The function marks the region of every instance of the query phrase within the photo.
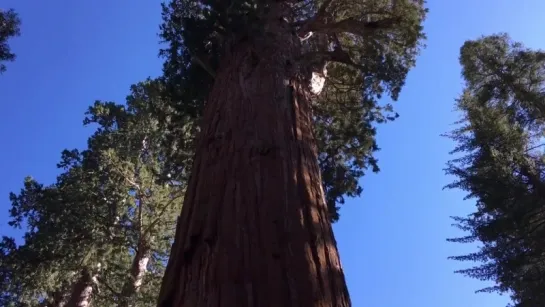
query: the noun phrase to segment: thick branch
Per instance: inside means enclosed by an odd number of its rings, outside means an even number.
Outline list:
[[[332,15],[328,16],[327,10],[332,6],[334,0],[325,0],[313,17],[293,23],[292,26],[299,28],[298,33],[300,37],[304,37],[308,33],[312,31],[329,34],[334,33],[350,33],[361,36],[366,35],[368,30],[372,30],[380,28],[389,28],[396,22],[400,20],[400,17],[390,17],[375,21],[363,21],[363,18],[358,18],[373,15],[382,15],[387,16],[392,13],[390,9],[382,9],[366,12],[357,17],[352,17],[336,22],[329,23],[328,20],[331,20]],[[397,1],[393,1],[391,9],[395,8]]]
[[[316,15],[315,16],[316,19],[319,20],[323,19],[325,16],[327,9],[330,7],[334,0],[325,0],[322,4],[318,10]]]
[[[191,53],[192,60],[204,69],[211,77],[215,79],[215,72],[212,68],[208,61],[201,57],[201,56]]]
[[[350,18],[342,20],[337,22],[326,24],[327,23],[315,22],[311,23],[306,27],[306,31],[311,31],[328,34],[343,33],[349,33],[360,36],[366,36],[370,31],[374,31],[378,29],[386,29],[390,28],[397,22],[401,19],[398,17],[393,17],[391,18],[387,18],[375,21],[367,22],[358,20],[355,18]]]
[[[173,202],[179,198],[180,197],[177,197],[170,199],[160,210],[159,214],[157,214],[156,219],[151,222],[142,233],[142,236],[147,236],[150,231],[151,233],[152,228],[160,222],[162,221],[162,217],[163,215],[166,211],[172,204]]]
[[[291,25],[295,27],[301,27],[301,31],[304,31],[304,33],[309,32],[305,30],[307,28],[309,24],[317,22],[323,22],[326,16],[326,12],[334,0],[325,0],[323,4],[321,5],[316,14],[312,17],[304,20],[300,20],[293,23]]]
[[[348,65],[357,69],[360,70],[364,68],[364,66],[354,63],[348,53],[341,49],[337,49],[333,51],[320,51],[310,52],[303,54],[302,58],[302,62],[316,62],[314,61],[323,62],[336,62]]]

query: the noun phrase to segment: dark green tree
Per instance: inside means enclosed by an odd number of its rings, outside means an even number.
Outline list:
[[[46,187],[31,179],[26,179],[24,189],[18,194],[12,194],[11,226],[27,228],[23,245],[15,246],[12,239],[4,238],[0,260],[5,270],[0,272],[0,289],[4,299],[2,306],[76,306],[87,306],[90,302],[97,306],[150,306],[156,301],[170,247],[185,185],[181,179],[183,171],[168,169],[160,122],[168,113],[168,104],[158,95],[162,87],[159,81],[147,80],[132,87],[125,106],[109,102],[97,102],[89,108],[84,123],[99,126],[88,142],[88,147],[85,151],[64,150],[59,167],[64,170],[53,185]]]
[[[112,270],[106,270],[99,277],[99,281],[106,285],[105,299],[97,303],[101,306],[150,306],[156,299],[171,244],[185,186],[185,182],[179,179],[183,177],[183,169],[170,169],[165,149],[165,143],[161,120],[165,121],[168,114],[168,103],[161,98],[162,84],[155,80],[148,80],[132,87],[125,106],[109,102],[98,102],[89,109],[85,124],[94,123],[100,126],[97,132],[90,140],[89,147],[101,153],[101,166],[107,170],[107,176],[113,185],[122,190],[127,198],[120,207],[115,208],[116,216],[115,226],[123,230],[117,234],[129,251],[130,264],[129,269],[123,268],[123,261]]]
[[[466,84],[463,95],[457,100],[457,106],[464,116],[460,127],[449,135],[458,143],[453,153],[459,156],[450,161],[446,170],[448,174],[456,176],[457,180],[447,187],[461,189],[468,192],[467,198],[476,199],[477,203],[475,212],[466,217],[455,217],[456,225],[469,234],[464,237],[450,240],[463,243],[481,242],[479,250],[468,255],[451,257],[456,260],[478,262],[483,264],[458,272],[477,279],[493,281],[495,285],[480,291],[510,293],[515,306],[526,307],[543,306],[545,301],[545,176],[543,142],[545,123],[545,52],[527,49],[522,44],[514,42],[504,33],[466,42],[461,49],[460,59]]]
[[[298,25],[301,21],[291,24],[299,34],[312,35],[301,44],[306,53],[305,58],[322,56],[326,58],[320,59],[327,73],[327,80],[323,94],[312,99],[313,115],[312,119],[319,153],[319,163],[331,221],[336,222],[339,217],[339,205],[343,204],[345,196],[358,197],[362,191],[359,181],[367,168],[378,173],[379,168],[373,153],[379,149],[375,139],[375,124],[387,122],[395,119],[398,115],[390,104],[381,105],[378,100],[387,94],[396,101],[404,83],[406,74],[413,65],[420,46],[417,40],[425,38],[418,23],[404,33],[396,33],[405,41],[391,42],[385,45],[383,41],[362,42],[363,37],[354,41],[359,35],[341,31],[329,38],[314,31],[307,33]],[[203,11],[184,10],[187,6],[194,9],[195,2],[177,0],[163,5],[163,23],[161,27],[161,38],[169,45],[159,53],[166,59],[164,66],[164,77],[169,85],[167,93],[173,101],[180,102],[173,106],[186,128],[190,120],[199,121],[202,116],[206,98],[213,84],[215,71],[223,54],[226,39],[220,16],[226,14],[228,19],[236,20],[236,11],[234,2],[227,14],[219,8],[215,10],[197,7]],[[394,33],[400,29],[402,23],[383,6],[402,5],[401,1],[368,1],[358,9],[367,10],[372,13],[361,12],[369,21],[369,32],[379,25],[371,20],[383,18],[385,29]],[[357,20],[358,12],[347,13],[336,7],[322,12],[322,21],[345,18],[341,26],[359,25],[364,27],[367,23]],[[315,13],[311,8],[321,3],[294,3],[295,14],[303,14],[297,18],[310,20]],[[340,54],[345,61],[361,61],[360,66],[342,65],[326,57]],[[328,55],[329,45],[340,43],[339,36],[344,37],[343,44],[345,51],[341,45]],[[235,32],[249,21],[236,21],[231,30]],[[399,25],[388,27],[387,23],[399,21]],[[425,11],[418,12],[421,19]],[[177,127],[174,120],[171,129]],[[410,17],[403,22],[411,21]],[[175,136],[171,142],[175,144]],[[187,160],[187,152],[183,157]],[[321,52],[326,54],[310,53]],[[251,27],[261,26],[256,24]]]
[[[200,123],[194,143],[195,154],[184,205],[160,296],[159,306],[330,306],[349,306],[350,303],[330,222],[338,218],[338,205],[344,202],[344,196],[358,196],[361,192],[358,180],[367,168],[379,170],[373,153],[377,148],[374,125],[397,117],[390,106],[378,104],[378,100],[385,94],[396,100],[409,70],[413,66],[423,38],[422,23],[426,13],[423,1],[402,0],[330,1],[216,1],[174,0],[164,5],[161,35],[167,46],[161,53],[165,57],[164,80],[176,110],[185,124],[188,117]],[[176,120],[169,129],[175,131]]]
[[[26,178],[24,187],[19,194],[11,194],[12,205],[10,226],[25,227],[24,244],[18,247],[8,243],[13,241],[5,237],[3,242],[11,248],[2,255],[6,277],[2,279],[1,290],[6,301],[2,305],[11,306],[48,306],[54,302],[60,303],[68,301],[72,297],[81,296],[82,301],[89,300],[91,289],[98,265],[95,255],[100,254],[111,245],[106,242],[100,242],[99,234],[102,230],[97,221],[99,207],[90,202],[88,198],[82,196],[81,190],[94,191],[94,182],[82,179],[83,173],[80,168],[74,168],[60,176],[56,185],[44,186],[30,178]],[[76,306],[74,302],[66,306]]]
[[[9,39],[20,35],[20,19],[17,14],[13,9],[5,10],[0,9],[0,74],[6,70],[6,65],[1,62],[10,61],[14,61],[16,56],[12,53],[8,44]]]

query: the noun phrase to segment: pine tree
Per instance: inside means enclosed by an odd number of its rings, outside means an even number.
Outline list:
[[[174,229],[185,185],[179,178],[183,177],[183,169],[168,169],[165,142],[160,123],[168,113],[168,105],[160,96],[162,85],[159,81],[149,80],[133,86],[125,106],[109,102],[97,102],[89,108],[84,123],[98,125],[97,132],[89,139],[87,151],[64,150],[59,167],[64,170],[53,185],[45,187],[30,178],[26,180],[24,189],[18,194],[12,194],[11,226],[27,228],[23,245],[17,247],[12,239],[4,238],[0,260],[4,269],[0,273],[0,288],[4,300],[2,306],[25,304],[29,306],[87,306],[91,304],[98,306],[150,306],[156,300],[174,233]]]
[[[371,155],[376,148],[373,123],[392,119],[391,106],[380,106],[377,101],[384,94],[397,98],[408,71],[412,67],[424,37],[421,24],[426,14],[422,1],[397,0],[340,1],[232,1],[228,2],[175,0],[164,6],[162,36],[169,46],[161,53],[166,57],[165,80],[181,114],[193,114],[202,122],[195,143],[195,154],[183,208],[161,290],[159,306],[349,306],[350,302],[330,222],[338,217],[336,203],[342,203],[344,195],[357,195],[362,191],[357,182],[366,167],[376,168],[376,161]]]
[[[178,179],[183,176],[183,171],[168,169],[164,147],[164,138],[158,113],[164,116],[163,108],[167,105],[158,95],[162,91],[160,81],[149,80],[132,87],[131,92],[127,99],[127,106],[110,103],[98,102],[90,108],[85,123],[99,123],[100,128],[91,140],[90,147],[101,148],[103,164],[108,170],[108,178],[116,185],[124,190],[130,197],[125,206],[114,211],[121,210],[116,223],[124,230],[118,234],[121,239],[125,240],[131,256],[131,260],[128,272],[116,270],[102,274],[100,280],[110,292],[107,296],[115,306],[149,306],[156,299],[159,284],[168,256],[168,251],[172,243],[174,226],[181,206],[182,193],[185,187],[185,182]],[[98,303],[102,306],[108,306],[106,301]]]
[[[545,94],[543,90],[545,83],[545,52],[527,49],[522,44],[514,42],[504,33],[466,42],[461,49],[460,60],[466,85],[463,95],[458,99],[457,106],[463,115],[462,126],[450,135],[458,144],[453,153],[463,155],[449,162],[446,173],[457,176],[457,180],[447,187],[468,191],[468,198],[476,199],[477,207],[475,212],[466,217],[456,217],[457,226],[469,234],[465,237],[450,240],[463,243],[482,242],[479,251],[468,255],[451,257],[456,260],[482,262],[479,266],[458,271],[468,276],[494,282],[495,286],[480,290],[486,292],[510,292],[515,306],[525,307],[541,306],[545,305],[545,261],[543,257],[545,253],[545,189],[543,140],[545,124]]]
[[[26,178],[24,187],[20,193],[11,195],[12,204],[10,225],[17,227],[26,226],[27,231],[23,237],[25,244],[16,247],[9,238],[3,238],[9,249],[4,253],[2,261],[7,274],[2,278],[2,292],[6,301],[3,305],[12,306],[37,306],[50,303],[58,297],[61,302],[69,301],[71,291],[74,297],[79,296],[84,300],[89,300],[89,289],[92,285],[88,277],[93,277],[98,266],[94,255],[100,254],[110,246],[105,242],[100,242],[97,234],[100,230],[97,223],[98,208],[81,195],[80,190],[89,191],[95,190],[94,181],[81,180],[83,175],[81,168],[74,168],[59,177],[58,182],[50,186],[44,186],[30,178]],[[78,306],[74,303],[66,306]]]
[[[9,39],[20,35],[20,19],[17,14],[13,9],[5,10],[0,9],[0,74],[6,70],[6,66],[1,62],[10,61],[14,61],[16,56],[12,53],[8,44]]]

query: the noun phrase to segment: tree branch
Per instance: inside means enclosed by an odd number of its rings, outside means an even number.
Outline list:
[[[300,27],[299,32],[298,30],[299,37],[303,37],[307,35],[306,34],[310,32],[312,30],[309,30],[309,26],[315,23],[324,23],[324,21],[327,9],[328,9],[334,0],[325,0],[323,4],[320,7],[315,15],[305,20],[301,20],[291,24],[291,26],[296,27]]]
[[[214,79],[215,79],[215,73],[214,71],[209,64],[209,62],[205,60],[201,57],[192,53],[191,54],[192,60],[199,65]]]
[[[366,36],[370,31],[374,31],[380,29],[387,29],[392,27],[395,23],[400,21],[401,17],[392,17],[375,21],[367,22],[362,21],[355,18],[349,18],[336,22],[328,24],[319,22],[312,22],[306,27],[306,31],[312,31],[320,33],[330,34],[341,33],[349,33],[360,36]]]
[[[528,152],[535,149],[545,146],[545,143],[543,143],[538,145],[537,145],[529,148],[524,151],[527,152]]]
[[[143,232],[143,235],[147,235],[157,223],[161,222],[162,217],[165,212],[166,212],[167,208],[171,206],[173,202],[179,199],[181,197],[179,196],[175,196],[175,197],[169,200],[160,210],[159,214],[157,214],[157,218],[150,223]]]
[[[317,12],[315,16],[315,18],[319,20],[324,18],[325,16],[326,11],[331,5],[334,0],[325,0],[320,7]]]
[[[113,287],[108,284],[104,278],[98,277],[98,282],[99,280],[100,284],[104,285],[108,291],[109,291],[116,296],[120,296],[122,294],[118,292],[113,288]]]
[[[362,70],[364,67],[360,65],[353,62],[349,54],[343,50],[339,48],[335,49],[337,50],[331,51],[315,51],[306,53],[302,55],[302,62],[307,61],[312,62],[316,60],[320,61],[331,62],[336,62],[344,64],[359,69],[357,70]]]

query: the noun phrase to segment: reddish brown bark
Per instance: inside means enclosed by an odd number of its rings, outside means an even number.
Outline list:
[[[299,70],[293,65],[300,53],[300,43],[296,36],[275,19],[268,30],[275,35],[268,36],[267,40],[239,43],[229,54],[218,72],[206,108],[190,181],[159,299],[159,307],[348,307],[350,302],[322,190],[315,143],[311,125],[311,112],[307,86],[309,74]]]

